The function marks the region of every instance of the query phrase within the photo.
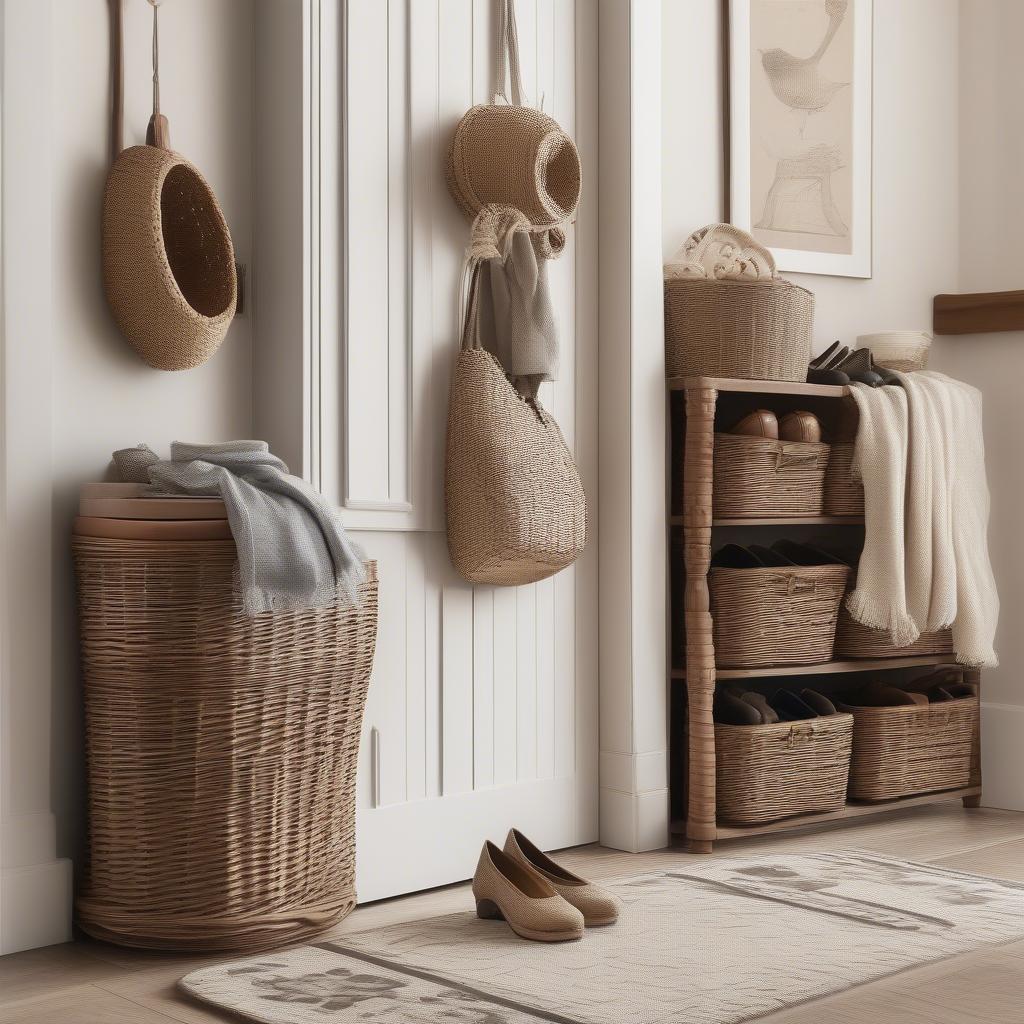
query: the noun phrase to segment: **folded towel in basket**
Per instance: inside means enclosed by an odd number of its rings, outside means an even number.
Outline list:
[[[858,568],[857,584],[846,605],[855,621],[890,634],[897,647],[912,644],[922,632],[952,627],[954,649],[959,663],[987,667],[998,663],[993,645],[999,607],[986,538],[990,501],[985,472],[980,393],[973,387],[935,372],[898,373],[902,387],[873,388],[855,383],[850,387],[860,415],[853,467],[854,476],[862,480],[865,493],[865,541]]]
[[[354,603],[365,576],[363,552],[348,539],[337,512],[306,482],[290,474],[286,464],[271,453],[266,442],[247,440],[208,445],[172,443],[170,461],[159,461],[147,467],[154,492],[218,496],[224,500],[231,531],[237,547],[243,606],[249,616],[270,611],[298,610]]]

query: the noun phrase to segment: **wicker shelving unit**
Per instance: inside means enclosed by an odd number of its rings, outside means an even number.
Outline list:
[[[682,804],[672,832],[685,836],[691,852],[710,853],[714,841],[772,833],[960,798],[966,808],[979,806],[981,790],[980,735],[976,736],[970,784],[963,788],[875,803],[849,803],[838,811],[798,816],[756,826],[720,825],[716,818],[716,756],[713,711],[714,690],[719,680],[838,676],[853,686],[868,673],[891,672],[897,681],[925,668],[951,663],[948,656],[913,656],[831,661],[822,664],[748,669],[716,668],[707,576],[713,547],[725,542],[724,533],[772,528],[786,533],[791,529],[836,530],[840,535],[863,527],[863,518],[850,516],[775,517],[715,519],[713,515],[713,460],[716,414],[722,428],[762,404],[783,412],[798,408],[808,408],[826,422],[840,414],[840,400],[849,397],[848,388],[785,382],[690,377],[669,379],[671,433],[669,479],[677,459],[683,459],[682,484],[670,507],[669,528],[675,540],[681,533],[684,579],[673,581],[672,622],[685,624],[685,664],[672,664],[669,683],[671,704],[685,703],[685,728],[673,731],[673,805]],[[965,669],[964,678],[980,685],[980,672]],[[685,779],[685,793],[681,802],[674,791]]]

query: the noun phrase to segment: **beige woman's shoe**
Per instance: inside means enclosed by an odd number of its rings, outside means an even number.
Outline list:
[[[559,865],[541,851],[517,829],[510,829],[504,848],[507,855],[541,875],[564,900],[580,911],[587,927],[613,924],[617,919],[621,908],[620,900],[595,884],[580,878]]]
[[[563,899],[543,876],[505,853],[490,841],[486,841],[482,850],[472,885],[478,917],[486,919],[504,919],[516,934],[528,939],[540,941],[563,941],[581,938],[584,932],[584,919],[582,913]]]

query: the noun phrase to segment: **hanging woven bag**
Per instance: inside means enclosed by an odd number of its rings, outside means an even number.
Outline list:
[[[122,149],[123,96],[121,0],[111,0],[116,43],[113,124],[115,158],[106,183],[102,220],[102,259],[105,294],[115,322],[130,344],[149,365],[160,370],[184,370],[203,364],[221,345],[234,315],[237,301],[237,280],[233,245],[223,213],[212,190],[198,170],[182,156],[171,151],[167,119],[160,113],[158,51],[158,0],[149,0],[154,10],[153,53],[154,57],[153,110],[145,145]]]
[[[495,83],[492,103],[473,106],[459,122],[448,154],[447,175],[448,189],[465,216],[472,221],[484,206],[491,204],[514,207],[527,217],[537,237],[538,253],[549,258],[559,255],[566,241],[562,224],[574,215],[580,199],[581,169],[578,151],[571,137],[548,114],[524,105],[514,4],[514,0],[497,0],[498,22]]]
[[[457,573],[472,584],[520,585],[546,578],[574,562],[586,544],[586,499],[578,471],[558,425],[535,398],[524,398],[512,385],[495,357],[481,347],[479,323],[480,261],[473,260],[468,267],[469,283],[460,350],[450,387],[445,466],[445,491],[448,547]]]

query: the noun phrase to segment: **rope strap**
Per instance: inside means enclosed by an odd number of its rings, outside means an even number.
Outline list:
[[[500,97],[515,106],[523,106],[523,90],[515,9],[515,0],[497,0],[498,10],[498,20],[496,42],[495,77],[493,92],[493,103]],[[506,92],[506,78],[510,90]]]

